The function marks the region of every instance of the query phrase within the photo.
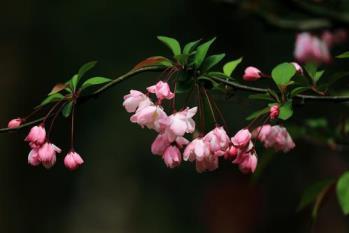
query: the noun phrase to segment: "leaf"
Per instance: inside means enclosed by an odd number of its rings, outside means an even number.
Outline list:
[[[224,74],[225,74],[230,77],[233,72],[236,68],[242,61],[243,58],[242,57],[240,58],[229,62],[224,65],[223,70]]]
[[[212,55],[206,58],[202,65],[202,69],[201,67],[202,72],[204,72],[208,71],[213,67],[223,60],[225,56],[225,53],[221,53],[223,54]]]
[[[185,54],[179,54],[181,55],[177,55],[174,57],[179,63],[180,64],[184,66],[185,65],[188,63],[189,55]]]
[[[153,56],[155,57],[150,57],[138,63],[133,69],[134,70],[140,69],[145,67],[157,65],[163,65],[167,67],[172,65],[169,59],[166,58],[161,56]]]
[[[74,91],[75,91],[78,84],[79,79],[79,75],[77,74],[76,74],[70,79],[69,84],[70,82],[70,88]]]
[[[270,89],[268,89],[268,94],[272,97],[278,102],[280,102],[280,100],[277,94],[274,90]]]
[[[246,118],[247,121],[252,120],[258,117],[259,117],[264,114],[268,113],[270,108],[269,107],[265,107],[267,108],[264,108],[253,113]]]
[[[297,209],[299,211],[303,209],[311,204],[315,203],[315,202],[317,198],[321,193],[324,190],[329,186],[333,184],[333,180],[329,179],[325,180],[324,180],[317,182],[306,188],[302,196],[301,200]]]
[[[336,189],[337,191],[337,196],[338,200],[343,212],[345,215],[349,214],[349,171],[347,171],[340,177],[337,183]]]
[[[190,55],[196,48],[199,44],[201,42],[201,38],[200,40],[194,41],[187,44],[185,46],[183,50],[183,54],[185,54]]]
[[[62,115],[66,118],[68,118],[70,115],[72,111],[73,103],[72,101],[71,101],[67,103],[64,107],[62,111]]]
[[[323,118],[314,118],[310,119],[307,119],[305,122],[306,125],[311,128],[327,128],[328,126],[328,124],[327,119]]]
[[[293,97],[305,91],[309,90],[309,87],[298,87],[294,88],[291,92],[291,97]]]
[[[91,86],[98,85],[112,81],[111,79],[103,77],[93,77],[89,79],[84,82],[81,87],[80,90],[83,90]]]
[[[64,83],[59,83],[57,84],[53,87],[51,91],[48,95],[51,95],[59,92],[65,89],[65,87],[66,89],[68,85]]]
[[[293,64],[289,63],[281,63],[272,70],[272,77],[277,86],[281,86],[285,85],[287,86],[292,78],[296,73],[296,70]]]
[[[49,96],[42,101],[40,105],[41,106],[47,105],[47,104],[59,101],[65,98],[64,97],[63,95],[59,93],[54,93],[56,94],[53,94]]]
[[[199,68],[204,60],[210,47],[212,44],[216,39],[217,38],[214,38],[209,41],[201,45],[197,48],[197,51],[194,58],[194,66],[197,68]]]
[[[198,76],[198,80],[202,82],[204,85],[206,89],[211,89],[219,86],[219,84],[215,81],[208,77],[204,76],[200,76],[199,78]]]
[[[290,100],[289,102],[287,102],[280,107],[280,113],[278,118],[282,120],[286,120],[290,118],[293,114],[292,103]]]
[[[254,94],[252,95],[251,96],[250,94],[249,99],[261,100],[274,101],[274,99],[272,97],[271,98],[269,94]]]
[[[215,77],[223,79],[232,79],[232,78],[228,76],[221,72],[210,72],[209,71],[208,76]]]
[[[79,75],[78,79],[79,79],[85,75],[85,73],[92,69],[97,63],[97,61],[92,61],[90,62],[89,62],[81,66],[78,72],[78,77]]]
[[[166,46],[170,48],[174,56],[182,54],[181,53],[181,48],[179,43],[176,39],[168,37],[162,36],[158,36],[157,39],[164,43]]]
[[[345,58],[349,58],[349,51],[347,51],[341,54],[336,56],[336,58],[345,59]]]
[[[314,83],[317,83],[323,75],[325,71],[323,70],[319,71],[316,72],[314,77],[313,78]]]
[[[308,63],[304,65],[304,68],[309,76],[310,76],[313,81],[316,74],[317,69],[317,65],[314,63]]]

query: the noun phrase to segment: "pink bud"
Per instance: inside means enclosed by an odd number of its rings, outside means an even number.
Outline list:
[[[174,168],[180,165],[181,161],[181,154],[179,150],[176,146],[169,146],[165,151],[163,157],[163,159],[167,167],[172,168]]]
[[[278,118],[280,112],[279,107],[278,105],[273,105],[270,109],[269,113],[270,119],[274,119]]]
[[[64,165],[70,170],[74,170],[78,168],[78,167],[84,163],[84,162],[80,155],[77,153],[73,151],[71,151],[65,156],[64,161]]]
[[[234,137],[230,139],[232,140],[230,141],[234,144],[233,145],[240,148],[245,147],[248,145],[249,145],[251,138],[251,134],[248,129],[243,129],[239,131],[238,131]]]
[[[15,128],[19,127],[22,123],[22,119],[21,118],[17,118],[15,119],[11,119],[13,120],[9,121],[8,126],[8,128]]]
[[[259,79],[263,76],[260,75],[262,74],[260,70],[258,68],[251,66],[250,66],[246,68],[244,73],[243,78],[246,81],[254,81]]]
[[[38,155],[40,160],[45,168],[49,169],[50,168],[55,164],[56,160],[56,153],[60,153],[61,151],[61,149],[54,145],[54,144],[46,142],[46,143],[42,145],[42,146],[38,151]]]
[[[160,81],[155,85],[151,86],[147,88],[148,92],[156,94],[157,98],[160,100],[166,99],[170,99],[174,98],[175,94],[171,92],[170,88],[167,82]]]
[[[295,68],[297,73],[301,74],[302,76],[303,74],[303,70],[301,66],[297,63],[296,62],[292,62],[291,65],[292,63]]]
[[[38,150],[36,149],[32,149],[29,154],[28,157],[28,163],[33,166],[39,166],[37,165],[41,164],[41,162],[38,154]]]
[[[29,142],[31,147],[33,148],[37,146],[41,146],[46,140],[46,132],[44,128],[40,125],[39,126],[35,126],[32,128],[31,129],[28,135],[25,139],[25,141]]]

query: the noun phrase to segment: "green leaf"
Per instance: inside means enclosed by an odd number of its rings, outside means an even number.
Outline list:
[[[186,54],[179,54],[181,55],[176,55],[174,58],[182,65],[186,65],[188,62],[189,56]]]
[[[206,89],[211,89],[219,86],[219,83],[218,83],[210,78],[205,76],[202,76],[198,77],[198,80],[202,82]]]
[[[336,56],[336,58],[345,59],[345,58],[349,58],[349,51],[347,51],[341,54]]]
[[[70,90],[71,88],[74,92],[76,90],[78,83],[79,79],[79,75],[77,74],[76,74],[70,79],[69,84],[70,82]]]
[[[336,188],[337,192],[337,196],[338,200],[343,212],[345,215],[349,214],[349,171],[347,171],[340,177],[337,183],[337,187]]]
[[[204,72],[209,71],[209,70],[223,60],[225,56],[225,53],[221,53],[223,54],[212,55],[206,58],[202,65],[201,69],[203,73]]]
[[[293,115],[292,102],[290,101],[288,102],[287,102],[283,105],[280,107],[280,113],[278,118],[283,120],[287,120],[288,119]]]
[[[308,63],[304,65],[304,68],[309,76],[310,76],[313,81],[316,74],[317,69],[317,65],[314,63]]]
[[[224,65],[223,70],[224,74],[225,74],[230,77],[233,72],[236,68],[242,61],[243,58],[242,57],[240,58],[229,62]]]
[[[62,111],[62,115],[66,118],[69,117],[72,111],[73,103],[72,101],[71,101],[67,103],[64,107]]]
[[[163,66],[168,67],[172,66],[172,64],[170,60],[164,57],[160,56],[153,56],[155,57],[150,57],[140,62],[136,65],[134,66],[133,70],[135,70],[150,66],[163,65]]]
[[[311,204],[315,203],[316,200],[323,190],[326,190],[328,187],[329,186],[333,184],[333,180],[329,179],[325,180],[324,180],[317,182],[306,188],[304,192],[298,207],[298,211],[302,210],[303,209]]]
[[[206,56],[209,49],[212,44],[216,39],[217,38],[214,38],[209,41],[201,45],[197,48],[197,51],[194,58],[194,66],[197,68],[199,68],[203,62]]]
[[[56,94],[53,94],[49,96],[42,101],[40,105],[41,106],[47,105],[47,104],[59,101],[65,98],[64,97],[63,95],[59,93],[54,93]]]
[[[309,87],[298,87],[294,88],[291,92],[291,97],[293,97],[305,91],[309,90]]]
[[[201,41],[201,38],[200,40],[194,41],[187,44],[185,46],[183,50],[183,54],[185,54],[189,55],[194,51]]]
[[[93,61],[89,62],[80,67],[79,71],[78,72],[78,82],[79,80],[79,79],[85,75],[86,73],[87,72],[93,68],[97,63],[97,61]]]
[[[314,78],[313,79],[314,83],[317,83],[323,75],[325,71],[323,70],[319,71],[318,70],[315,74]]]
[[[307,119],[305,122],[306,125],[311,128],[326,128],[328,127],[328,123],[326,118],[313,118],[311,119]]]
[[[232,78],[228,76],[221,72],[210,72],[209,71],[208,76],[220,78],[225,79],[232,79]]]
[[[98,85],[112,81],[111,79],[103,77],[93,77],[89,79],[84,82],[81,87],[80,90],[83,90],[91,86]]]
[[[170,48],[174,56],[182,54],[181,53],[181,48],[179,43],[176,39],[168,37],[162,36],[158,36],[157,39],[164,43],[166,46]]]
[[[269,107],[265,107],[267,108],[264,108],[253,113],[246,118],[247,121],[252,120],[265,114],[268,113],[270,108]]]
[[[272,70],[272,77],[277,86],[281,86],[288,85],[294,75],[296,74],[296,70],[293,64],[289,63],[281,63]]]
[[[254,94],[252,95],[251,96],[250,94],[249,99],[261,100],[274,101],[274,99],[272,97],[271,98],[269,94]]]

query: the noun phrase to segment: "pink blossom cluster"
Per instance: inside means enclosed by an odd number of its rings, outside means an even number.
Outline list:
[[[29,143],[31,150],[28,157],[28,163],[33,166],[37,166],[41,164],[48,169],[52,167],[56,162],[56,157],[59,152],[60,154],[62,150],[48,140],[47,137],[46,131],[43,125],[33,126],[25,139],[25,141]],[[80,155],[73,151],[70,151],[66,156],[64,160],[65,165],[68,169],[73,170],[79,167],[84,162]]]
[[[253,137],[262,142],[263,143],[265,148],[271,148],[275,150],[276,151],[281,151],[285,153],[289,152],[289,151],[295,147],[295,143],[293,141],[286,128],[283,127],[278,125],[272,126],[268,124],[267,124],[257,128],[253,131]]]
[[[333,32],[333,33],[329,31],[325,31],[320,37],[313,35],[307,32],[299,33],[296,38],[294,55],[297,61],[304,63],[307,62],[313,62],[321,64],[322,63],[327,63],[331,62],[330,48],[337,44],[343,43],[347,39],[347,35],[346,31],[342,30],[338,30]]]

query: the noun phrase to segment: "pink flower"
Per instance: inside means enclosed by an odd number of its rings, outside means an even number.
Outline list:
[[[156,94],[157,98],[160,100],[166,99],[170,99],[174,98],[175,94],[171,92],[170,88],[167,82],[160,81],[155,85],[151,86],[147,88],[148,92]]]
[[[70,170],[74,170],[78,168],[78,167],[84,163],[84,162],[80,155],[74,151],[71,151],[65,156],[64,161],[64,165]]]
[[[294,55],[295,57],[298,61],[303,63],[308,62],[324,63],[328,63],[331,61],[331,57],[328,46],[325,42],[320,39],[316,37],[311,35],[310,33],[304,32],[305,33],[298,34],[296,39]]]
[[[163,155],[165,150],[169,146],[171,142],[168,139],[167,135],[163,134],[159,134],[154,141],[151,146],[151,150],[153,154],[158,155]]]
[[[33,166],[39,166],[37,165],[41,164],[40,157],[39,159],[38,149],[32,149],[29,154],[28,157],[28,163]]]
[[[195,121],[191,118],[196,114],[197,110],[197,107],[196,107],[189,109],[188,106],[185,110],[175,113],[169,116],[167,119],[161,120],[161,123],[165,129],[165,131],[170,141],[174,141],[177,136],[181,137],[186,133],[190,133],[194,132],[195,128]]]
[[[29,142],[30,146],[33,148],[41,146],[46,140],[46,132],[43,126],[41,125],[37,126],[32,127],[29,133],[25,139],[25,141]]]
[[[292,62],[291,65],[292,63],[295,68],[297,73],[303,75],[303,70],[301,66],[297,63],[296,62]]]
[[[129,95],[124,96],[124,100],[123,105],[125,107],[126,111],[131,113],[136,111],[139,107],[145,107],[151,105],[152,105],[152,103],[148,97],[146,95],[139,91],[135,90],[131,90]]]
[[[239,148],[247,147],[246,146],[250,144],[251,138],[251,134],[248,129],[243,129],[239,131],[235,134],[235,136],[231,138],[231,143],[232,141],[233,145]]]
[[[180,165],[181,161],[181,154],[179,150],[176,146],[168,146],[165,151],[163,155],[163,159],[167,167],[172,168],[174,168]]]
[[[61,153],[61,149],[54,145],[54,144],[46,142],[46,143],[42,145],[42,146],[38,151],[38,155],[40,160],[45,168],[49,169],[50,168],[55,164],[56,160],[56,153]]]
[[[276,151],[281,151],[285,153],[289,151],[295,147],[295,143],[293,141],[286,128],[276,125],[277,126],[263,125],[262,127],[258,127],[255,131],[254,133],[255,137],[263,143],[265,148],[272,148]]]
[[[261,72],[258,68],[251,66],[250,66],[246,68],[244,72],[243,79],[246,81],[254,81],[260,79],[262,77],[262,73]]]
[[[8,128],[15,128],[19,127],[22,123],[22,119],[21,118],[17,118],[15,119],[11,119],[13,120],[9,121],[8,126]]]
[[[197,160],[196,161],[196,170],[199,174],[200,173],[207,171],[213,171],[217,169],[219,165],[219,160],[216,156],[215,158],[206,158],[201,161]]]
[[[228,149],[230,142],[230,140],[226,132],[223,128],[224,127],[217,127],[204,136],[204,141],[207,142],[210,148],[210,151],[216,156],[220,156],[224,155],[226,150]]]
[[[196,160],[200,161],[204,160],[204,158],[211,156],[212,156],[210,152],[210,147],[208,143],[206,142],[201,138],[197,138],[188,144],[184,151],[183,155],[183,159],[186,161],[192,161]]]
[[[168,117],[167,115],[160,106],[151,105],[137,110],[135,114],[130,117],[131,122],[136,123],[142,126],[143,127],[145,126],[149,128],[149,129],[153,129],[158,132],[162,131],[163,127],[159,122],[166,121]]]
[[[280,110],[278,105],[274,105],[270,108],[269,113],[270,119],[274,119],[278,118],[280,111]]]
[[[241,172],[246,173],[254,173],[256,169],[257,165],[257,157],[254,151],[253,152],[245,153],[241,154],[241,160],[239,164],[239,168]]]

